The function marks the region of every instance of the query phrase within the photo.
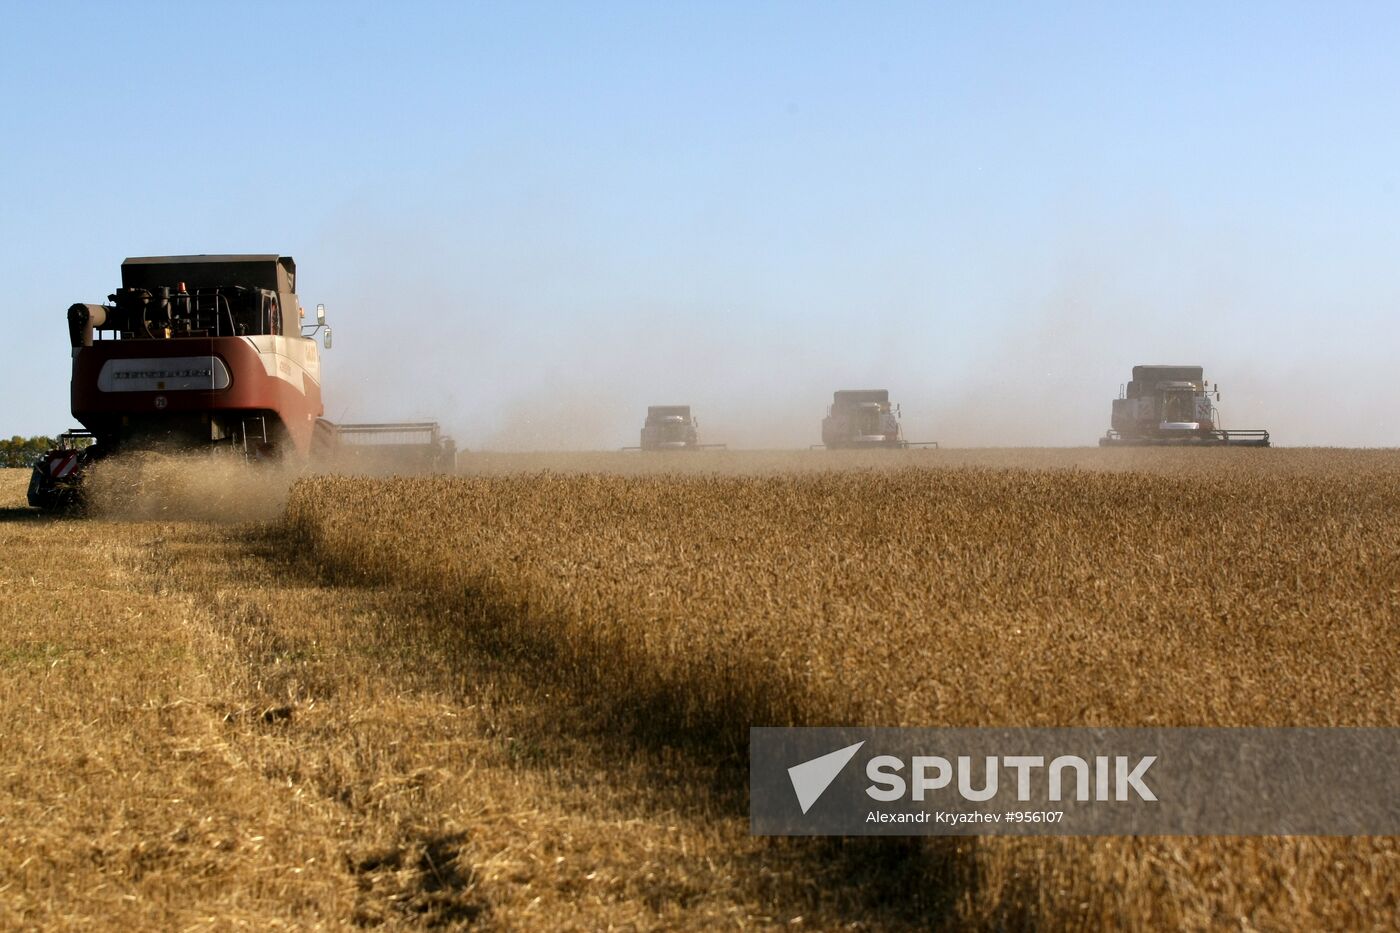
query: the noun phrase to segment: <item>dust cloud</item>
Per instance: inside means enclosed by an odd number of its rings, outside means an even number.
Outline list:
[[[171,451],[126,451],[103,458],[91,465],[83,480],[85,512],[89,517],[106,520],[235,523],[276,521],[282,517],[291,488],[299,479],[321,475],[392,476],[426,475],[450,470],[450,463],[425,448],[350,444],[333,453],[320,454],[306,461],[291,456],[284,460],[250,461],[236,448]]]
[[[227,453],[194,452],[177,454],[135,452],[111,456],[94,464],[83,481],[88,514],[94,518],[129,521],[195,521],[225,523],[272,521],[281,517],[291,485],[300,474],[296,469],[278,464],[251,463]]]
[[[742,270],[730,281],[703,282],[698,272],[636,267],[551,231],[538,232],[539,248],[480,239],[452,248],[444,232],[410,228],[386,214],[376,218],[377,239],[338,234],[327,243],[330,255],[305,261],[302,288],[311,304],[326,294],[337,342],[324,356],[325,412],[333,421],[438,420],[465,451],[609,451],[636,444],[647,405],[688,403],[699,420],[700,441],[744,449],[803,449],[820,442],[820,422],[837,388],[888,388],[901,408],[906,439],[958,447],[1093,446],[1109,425],[1110,403],[1137,363],[1199,364],[1223,392],[1219,406],[1225,427],[1269,429],[1276,444],[1386,446],[1400,443],[1400,424],[1387,414],[1400,400],[1372,328],[1336,300],[1330,325],[1313,334],[1275,327],[1282,288],[1266,281],[1268,269],[1235,269],[1229,242],[1195,244],[1184,233],[1140,227],[1130,236],[1072,234],[1048,261],[967,271],[955,286],[937,288],[925,282],[873,290],[868,301],[850,284],[826,297],[820,285],[840,272],[809,268],[809,282],[773,282],[758,270]],[[1294,299],[1288,320],[1323,316]]]

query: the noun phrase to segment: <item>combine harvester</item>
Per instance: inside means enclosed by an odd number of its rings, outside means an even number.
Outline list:
[[[872,390],[839,390],[834,393],[832,405],[822,423],[822,445],[812,445],[812,449],[907,449],[913,447],[938,447],[938,442],[911,442],[904,439],[900,422],[900,408],[890,404],[888,389]]]
[[[200,450],[246,459],[333,464],[346,459],[352,464],[365,439],[392,438],[401,454],[414,450],[417,465],[451,469],[454,448],[433,423],[337,425],[323,419],[318,332],[329,349],[332,341],[323,306],[318,305],[315,324],[307,325],[295,290],[296,268],[292,258],[269,254],[129,258],[121,265],[122,285],[105,304],[74,304],[67,310],[72,356],[71,409],[84,429],[71,431],[36,463],[28,492],[30,505],[51,511],[81,505],[83,473],[96,461],[122,452]]]
[[[698,419],[692,417],[690,405],[660,405],[648,407],[646,419],[641,430],[639,447],[624,447],[623,450],[662,451],[676,450],[723,449],[728,445],[720,444],[700,444],[698,434]]]
[[[1213,403],[1219,400],[1218,385],[1208,388],[1200,366],[1141,365],[1133,367],[1131,380],[1112,403],[1111,428],[1099,442],[1100,446],[1213,446],[1270,447],[1270,434],[1265,429],[1227,430],[1219,427],[1219,414]]]

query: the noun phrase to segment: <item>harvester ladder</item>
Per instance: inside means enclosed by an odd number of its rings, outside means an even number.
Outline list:
[[[264,446],[269,443],[266,426],[266,420],[264,416],[258,416],[254,418],[244,418],[241,424],[242,444],[245,457],[252,457],[260,445]],[[254,444],[250,448],[250,431],[248,426],[252,423],[257,434],[252,437]]]

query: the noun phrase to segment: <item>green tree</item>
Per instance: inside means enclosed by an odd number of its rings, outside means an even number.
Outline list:
[[[57,445],[54,438],[45,436],[25,438],[16,435],[7,440],[0,438],[0,467],[23,468],[31,467],[42,454]]]

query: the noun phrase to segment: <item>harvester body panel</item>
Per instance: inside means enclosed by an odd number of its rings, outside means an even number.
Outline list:
[[[250,417],[273,419],[280,428],[274,432],[299,457],[310,454],[313,424],[323,414],[318,349],[312,339],[263,336],[170,338],[157,341],[99,340],[89,347],[74,348],[71,412],[102,444],[118,447],[132,445],[185,448],[234,439]]]

